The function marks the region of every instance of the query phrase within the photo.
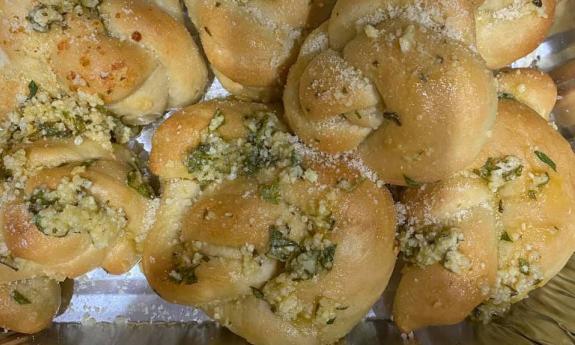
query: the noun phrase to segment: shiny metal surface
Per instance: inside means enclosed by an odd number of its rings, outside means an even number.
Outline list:
[[[156,344],[231,345],[246,344],[243,340],[210,320],[200,310],[171,304],[162,300],[149,288],[138,266],[126,275],[117,277],[111,276],[100,270],[88,274],[67,287],[74,292],[68,306],[56,320],[52,328],[34,336],[25,336],[13,334],[0,334],[0,345],[32,344],[53,345],[78,345],[109,344],[136,345]],[[391,297],[394,291],[393,280],[382,298],[365,318],[341,344],[357,345],[364,344],[429,344],[450,345],[474,343],[472,326],[466,323],[450,327],[438,327],[421,330],[410,336],[403,335],[394,327],[389,314]],[[559,7],[559,16],[551,36],[531,54],[515,63],[513,67],[537,66],[544,70],[552,69],[568,59],[575,58],[575,0],[561,0]],[[204,99],[211,99],[229,95],[215,79]],[[151,149],[150,140],[156,125],[144,129],[138,140],[147,152]],[[524,344],[532,344],[526,339]],[[575,304],[572,309],[575,315]]]

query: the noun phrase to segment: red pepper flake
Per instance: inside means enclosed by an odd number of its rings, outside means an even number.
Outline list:
[[[84,56],[83,55],[80,59],[80,62],[83,67],[86,67],[90,65],[90,59],[88,57]]]
[[[69,48],[69,44],[67,40],[62,40],[57,44],[57,48],[59,51],[66,50]]]
[[[142,37],[141,33],[137,31],[134,31],[131,36],[132,40],[133,40],[137,42],[141,41]]]
[[[71,81],[75,79],[76,79],[77,75],[77,73],[73,71],[70,71],[67,76],[67,79]]]
[[[121,62],[116,62],[111,65],[112,70],[114,71],[119,70],[127,66],[126,65],[124,62],[120,61]]]

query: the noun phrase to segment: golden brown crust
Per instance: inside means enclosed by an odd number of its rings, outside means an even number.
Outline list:
[[[339,152],[356,149],[367,165],[377,173],[381,179],[392,184],[405,185],[407,178],[418,182],[435,181],[450,175],[470,164],[481,148],[494,121],[497,101],[493,77],[479,57],[462,45],[418,24],[400,19],[393,19],[374,26],[367,26],[340,51],[330,50],[331,38],[325,25],[311,34],[302,49],[299,59],[290,72],[284,98],[287,119],[294,132],[307,144],[327,152]]]
[[[5,284],[0,284],[0,327],[17,332],[32,334],[40,331],[50,325],[60,306],[61,292],[59,284],[55,281],[44,278],[36,278]]]
[[[93,163],[78,175],[92,182],[89,192],[101,203],[124,210],[128,218],[128,223],[122,233],[109,235],[110,241],[106,246],[95,245],[89,234],[85,233],[80,234],[72,233],[62,237],[47,235],[40,231],[32,221],[32,217],[24,202],[23,198],[30,196],[34,189],[41,187],[56,189],[64,177],[69,177],[74,169],[74,165],[42,170],[28,179],[24,196],[4,206],[2,212],[3,235],[6,245],[13,256],[33,262],[41,266],[45,274],[59,278],[63,277],[74,278],[101,266],[111,273],[120,274],[127,272],[138,260],[136,239],[144,229],[144,216],[149,206],[148,201],[135,190],[126,185],[126,177],[132,168],[119,162],[109,161],[98,161]]]
[[[340,50],[355,37],[356,32],[362,31],[366,24],[376,25],[387,19],[403,18],[440,31],[445,35],[462,41],[469,45],[475,43],[474,22],[474,6],[473,1],[463,0],[450,1],[416,0],[375,0],[339,0],[334,8],[329,24],[330,45],[333,49]]]
[[[535,110],[539,115],[548,120],[557,100],[557,88],[553,80],[548,74],[533,68],[521,68],[517,69],[504,69],[499,71],[496,76],[498,85],[498,92],[501,97],[511,97]]]
[[[476,9],[476,35],[478,51],[485,60],[489,68],[495,69],[504,67],[534,50],[543,40],[547,35],[553,23],[555,12],[556,0],[528,1],[514,1],[486,0]]]
[[[457,275],[437,266],[431,266],[421,269],[410,268],[402,279],[394,307],[395,318],[402,329],[409,330],[427,325],[452,324],[463,320],[478,303],[487,303],[486,310],[490,307],[505,309],[505,303],[513,303],[525,297],[529,291],[543,285],[559,272],[575,250],[575,235],[573,222],[575,203],[575,181],[574,176],[575,158],[567,142],[530,108],[514,100],[500,100],[498,118],[491,137],[474,163],[464,172],[446,181],[407,193],[404,198],[409,218],[420,219],[422,210],[427,220],[433,223],[434,205],[455,204],[453,210],[462,214],[469,224],[455,224],[464,232],[464,242],[461,251],[473,261],[483,257],[484,268],[491,278],[487,282],[492,285],[487,289],[484,281],[467,278],[473,272]],[[490,159],[498,159],[509,156],[516,157],[521,163],[521,170],[515,170],[517,176],[505,181],[493,179],[484,180],[477,175]],[[511,286],[518,291],[505,297],[508,281],[515,274],[526,275],[525,285]],[[486,201],[476,210],[468,209],[467,204],[482,199],[471,193],[471,184],[479,185]],[[437,288],[431,293],[421,285],[413,284],[413,280],[427,281],[432,273],[436,278],[429,283]],[[492,275],[498,269],[498,278],[495,286]],[[538,178],[545,178],[541,184],[534,185]],[[472,252],[466,252],[466,248],[477,248]],[[472,284],[460,289],[461,283]],[[482,255],[486,251],[492,252],[489,256]],[[462,181],[463,186],[453,187]],[[447,306],[449,313],[442,313]]]
[[[280,98],[287,71],[295,59],[303,37],[327,18],[335,1],[331,0],[314,1],[300,0],[285,0],[270,2],[258,0],[246,2],[201,0],[199,1],[186,1],[190,16],[200,34],[204,50],[217,75],[221,78],[223,86],[235,95],[243,99],[265,101],[272,101]]]
[[[165,69],[166,77],[168,81],[169,96],[168,107],[180,107],[191,104],[199,99],[203,93],[207,82],[207,72],[197,47],[184,25],[175,21],[155,6],[141,1],[122,0],[120,1],[104,1],[100,8],[108,29],[112,31],[113,35],[118,36],[122,39],[136,42],[150,52]],[[129,15],[124,14],[126,10],[130,11]]]
[[[164,122],[156,131],[152,140],[153,149],[150,155],[149,165],[152,172],[165,179],[190,177],[183,162],[190,149],[198,145],[200,141],[200,131],[207,127],[214,115],[214,106],[227,114],[230,114],[230,121],[235,121],[233,126],[223,126],[224,133],[237,136],[244,134],[240,121],[242,115],[257,111],[278,110],[274,106],[234,101],[220,100],[216,102],[204,102],[181,110]]]
[[[2,222],[3,240],[14,257],[26,260],[24,272],[36,275],[40,273],[59,279],[79,276],[101,266],[111,273],[120,274],[127,272],[139,260],[137,239],[145,234],[149,215],[150,201],[127,185],[127,176],[133,169],[124,148],[116,147],[115,153],[102,149],[100,145],[87,141],[79,145],[64,141],[40,141],[20,147],[15,147],[16,151],[23,148],[26,155],[26,170],[35,171],[27,180],[23,194],[2,206]],[[39,187],[54,189],[61,183],[64,177],[70,178],[74,169],[85,162],[88,166],[78,175],[92,182],[90,193],[101,203],[123,210],[129,219],[123,232],[110,237],[110,242],[105,246],[95,246],[88,234],[70,234],[62,238],[47,235],[40,231],[31,221],[31,215],[26,206],[24,199]],[[22,277],[3,274],[1,279],[11,281]]]
[[[157,5],[143,0],[127,1],[105,1],[98,5],[98,14],[84,7],[81,14],[71,11],[62,16],[66,29],[57,23],[45,27],[45,32],[38,32],[26,18],[42,5],[36,0],[0,4],[4,18],[10,18],[10,23],[0,29],[0,47],[8,58],[9,63],[22,74],[17,80],[22,90],[31,80],[36,80],[42,87],[50,90],[59,89],[80,90],[99,95],[113,111],[130,123],[137,124],[148,123],[157,118],[168,107],[184,106],[198,100],[203,93],[207,80],[207,70],[195,44],[182,22],[165,12]]]
[[[575,127],[575,59],[571,59],[564,64],[551,71],[550,74],[557,84],[559,96],[556,107],[554,111],[555,119],[559,125],[573,131]]]
[[[497,225],[493,212],[496,201],[482,181],[462,178],[455,178],[429,186],[424,189],[416,189],[408,191],[403,198],[406,203],[408,217],[416,223],[410,226],[422,226],[431,219],[438,224],[453,226],[462,229],[464,240],[459,249],[461,253],[472,259],[469,269],[459,274],[445,269],[440,262],[423,268],[416,265],[408,265],[402,269],[402,277],[395,297],[393,310],[395,321],[403,331],[409,331],[427,326],[448,325],[458,323],[469,315],[474,308],[486,299],[486,289],[495,284],[497,269]],[[470,213],[470,216],[460,219],[463,212]]]
[[[227,140],[248,136],[244,118],[263,110],[269,112],[275,109],[260,105],[230,101],[212,101],[188,108],[170,118],[157,130],[152,151],[152,166],[162,179],[163,194],[157,222],[146,241],[143,262],[144,271],[151,286],[163,297],[172,302],[199,306],[234,331],[256,344],[320,344],[331,343],[344,336],[365,313],[381,293],[387,282],[394,262],[394,236],[395,220],[392,200],[388,192],[367,180],[357,179],[357,173],[335,161],[328,166],[321,160],[306,160],[305,167],[312,170],[316,177],[313,182],[299,177],[293,182],[277,182],[281,198],[277,203],[265,200],[261,195],[262,182],[258,179],[280,171],[271,170],[263,175],[241,175],[212,186],[204,186],[203,191],[182,162],[200,143],[200,137],[216,114],[223,114],[225,119],[218,131],[219,135]],[[337,312],[337,319],[325,325],[303,318],[300,323],[287,320],[272,311],[269,304],[256,298],[252,287],[266,291],[266,283],[277,280],[284,268],[281,262],[263,254],[270,249],[270,229],[284,220],[290,219],[295,234],[301,233],[299,211],[311,215],[319,200],[328,200],[335,230],[324,235],[337,246],[332,268],[313,279],[294,283],[295,290],[293,296],[300,306],[312,305],[322,299],[335,301],[344,308]],[[194,270],[196,282],[185,284],[173,280],[179,276],[173,259],[181,246],[196,246],[196,251],[209,259],[201,262]],[[357,182],[352,189],[345,191],[334,187],[344,178]],[[248,270],[245,265],[253,261],[252,255],[262,262],[254,268]],[[273,339],[268,338],[269,331],[275,334]],[[247,246],[252,248],[248,255],[245,251]]]

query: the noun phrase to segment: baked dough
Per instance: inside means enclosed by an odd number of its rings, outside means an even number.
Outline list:
[[[207,81],[207,70],[198,49],[184,24],[171,16],[154,3],[142,0],[124,0],[89,3],[77,1],[64,1],[32,0],[16,1],[8,0],[0,3],[3,24],[0,29],[0,48],[5,61],[4,65],[14,77],[9,79],[23,90],[30,80],[35,80],[49,90],[66,89],[94,94],[102,98],[108,107],[128,124],[147,124],[160,116],[167,108],[185,106],[198,100],[203,94]],[[164,7],[173,9],[173,5],[163,3]]]
[[[135,169],[129,161],[100,159],[91,157],[91,161],[75,162],[71,159],[67,164],[52,167],[36,169],[27,179],[23,192],[4,204],[1,210],[3,237],[7,248],[12,256],[39,264],[46,275],[60,279],[78,277],[98,267],[102,267],[112,274],[121,274],[127,272],[138,260],[136,240],[145,236],[145,214],[149,207],[149,201],[134,188],[128,186],[128,177]],[[40,227],[41,222],[35,218],[44,208],[31,212],[35,202],[42,206],[48,206],[55,201],[51,199],[42,199],[45,194],[51,191],[63,192],[79,183],[77,194],[93,196],[97,205],[67,212],[67,207],[74,206],[77,202],[66,202],[69,195],[60,196],[62,204],[59,212],[64,215],[44,214],[55,224],[47,229]],[[66,226],[66,221],[75,222],[74,218],[65,219],[66,215],[87,221],[90,214],[91,225],[95,228],[76,231],[71,224],[70,233],[60,233]],[[49,143],[38,143],[21,149],[26,152],[28,166],[37,166],[37,162],[33,160],[36,154],[35,150],[38,146],[46,153]],[[117,222],[106,222],[106,217],[113,218],[123,218]],[[81,200],[80,205],[91,201]],[[95,214],[89,212],[96,208]]]
[[[331,344],[347,334],[379,297],[386,285],[395,263],[394,239],[395,214],[390,193],[366,179],[342,162],[324,160],[319,156],[300,156],[299,146],[278,119],[280,111],[264,105],[221,100],[195,105],[177,113],[161,125],[154,136],[150,164],[152,171],[160,176],[163,192],[157,220],[145,243],[143,263],[144,272],[152,288],[168,301],[202,308],[212,317],[253,344]]]
[[[403,16],[424,25],[439,30],[445,35],[476,48],[491,69],[502,68],[533,51],[549,33],[555,14],[556,0],[533,1],[529,0],[461,0],[449,1],[413,0],[339,0],[334,8],[329,27],[330,36],[332,36],[332,48],[341,49],[367,24],[375,25],[386,19]]]
[[[61,296],[60,285],[55,281],[45,278],[32,278],[28,279],[7,283],[0,282],[0,327],[22,333],[26,333],[30,334],[38,332],[50,325],[60,306]]]
[[[391,184],[402,185],[436,181],[445,178],[469,165],[479,152],[495,119],[497,100],[494,78],[481,59],[463,44],[400,14],[397,18],[384,21],[374,26],[367,24],[341,47],[337,40],[341,38],[333,33],[332,22],[323,25],[310,35],[304,44],[297,62],[290,71],[284,97],[287,121],[296,134],[308,145],[330,153],[354,150],[381,179]]]
[[[49,325],[60,304],[60,292],[59,281],[80,276],[100,266],[112,274],[121,274],[130,270],[140,259],[141,245],[154,219],[155,203],[153,194],[134,154],[124,146],[134,133],[106,110],[101,99],[81,92],[66,94],[60,90],[51,93],[31,79],[28,84],[25,97],[3,103],[7,110],[0,123],[0,154],[1,158],[0,183],[0,327],[26,333],[34,333]],[[10,84],[4,79],[0,83],[9,89]]]
[[[554,69],[550,74],[557,84],[559,96],[556,107],[554,110],[555,119],[559,125],[571,131],[575,130],[575,59],[572,59]]]
[[[547,73],[533,68],[521,68],[515,69],[508,68],[498,71],[496,76],[497,80],[498,90],[499,97],[508,98],[513,98],[519,102],[528,106],[534,110],[547,120],[549,120],[550,115],[557,101],[558,90],[553,80]]]
[[[306,0],[279,0],[275,1],[259,0],[187,0],[186,4],[191,18],[200,35],[204,50],[211,64],[215,74],[226,89],[234,95],[242,99],[261,101],[275,101],[280,100],[288,69],[294,62],[301,44],[306,35],[328,18],[335,0],[310,1]]]
[[[545,284],[560,271],[575,250],[574,210],[575,206],[575,158],[569,144],[533,110],[513,99],[500,99],[498,117],[490,139],[475,162],[462,172],[445,181],[408,191],[403,197],[408,221],[401,232],[412,263],[405,268],[394,302],[394,317],[400,328],[407,331],[431,325],[455,324],[461,321],[475,309],[474,315],[483,320],[504,313],[511,304],[525,298],[530,291]],[[417,241],[417,234],[428,236],[426,241]],[[452,242],[446,240],[454,231],[456,235]],[[430,245],[439,238],[444,245]]]
[[[495,69],[504,67],[535,50],[548,34],[552,26],[555,15],[556,0],[486,0],[479,1],[480,5],[475,12],[476,24],[476,35],[477,49],[485,60],[489,68]]]

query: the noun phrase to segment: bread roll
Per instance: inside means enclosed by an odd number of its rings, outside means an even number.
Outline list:
[[[575,191],[574,178],[575,158],[569,144],[533,110],[513,99],[500,99],[499,114],[491,137],[474,163],[457,175],[445,181],[408,191],[404,196],[407,221],[399,237],[403,239],[402,250],[410,263],[404,271],[394,303],[394,317],[401,329],[407,331],[431,325],[456,324],[473,312],[475,317],[485,320],[505,312],[511,304],[525,298],[530,291],[544,285],[559,272],[575,250],[575,232],[574,225]]]
[[[251,1],[213,0],[191,0],[185,2],[192,20],[201,37],[202,45],[216,75],[224,87],[234,95],[242,99],[261,101],[275,101],[280,100],[288,69],[295,61],[300,46],[306,35],[328,18],[335,0],[310,1],[306,0],[283,0],[273,1],[259,0]]]
[[[203,93],[207,82],[207,70],[196,46],[184,24],[165,12],[157,5],[144,0],[130,1],[106,1],[91,3],[71,1],[26,0],[22,1],[5,1],[0,4],[3,19],[8,23],[0,29],[0,47],[4,52],[7,68],[15,68],[20,71],[15,81],[25,85],[40,75],[40,82],[48,89],[66,88],[73,91],[81,91],[99,96],[105,101],[106,105],[127,123],[136,124],[146,124],[157,118],[169,107],[185,106],[198,100]]]
[[[479,152],[495,119],[497,100],[494,78],[481,59],[463,44],[404,16],[400,15],[374,26],[367,24],[342,46],[338,47],[339,31],[333,29],[333,22],[326,23],[309,36],[302,48],[298,60],[290,71],[284,97],[287,121],[296,134],[307,144],[329,153],[357,150],[357,155],[387,183],[403,185],[436,181],[445,178],[469,165]]]
[[[153,289],[170,302],[196,306],[253,344],[331,344],[347,334],[379,297],[386,285],[395,262],[394,238],[395,214],[390,194],[340,161],[328,161],[318,156],[303,155],[295,138],[288,134],[276,109],[258,104],[219,100],[195,105],[177,113],[160,126],[154,137],[150,163],[152,171],[161,177],[163,192],[158,218],[145,243],[143,264],[144,272]]]
[[[65,94],[60,90],[51,93],[34,81],[30,81],[26,88],[27,97],[14,101],[8,98],[2,99],[2,104],[7,110],[0,123],[0,151],[2,159],[0,173],[0,313],[0,326],[19,332],[34,333],[48,326],[60,303],[59,281],[80,276],[100,266],[114,275],[128,272],[138,261],[142,250],[141,245],[154,218],[155,204],[153,191],[149,186],[134,155],[124,146],[134,134],[132,129],[124,125],[104,108],[101,99],[81,92]],[[2,79],[0,85],[9,85],[6,79]]]

